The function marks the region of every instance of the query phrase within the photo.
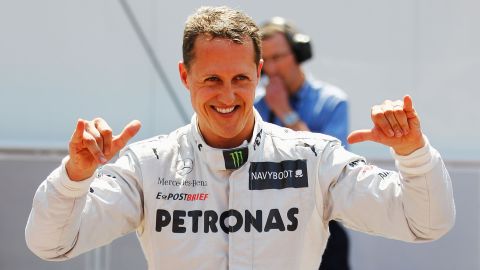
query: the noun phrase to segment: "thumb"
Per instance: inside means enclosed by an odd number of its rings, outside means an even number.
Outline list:
[[[127,144],[129,140],[137,134],[141,127],[141,122],[137,120],[134,120],[127,124],[121,133],[113,139],[112,143],[113,153],[111,154],[115,154]]]
[[[80,143],[82,142],[85,129],[85,121],[81,119],[78,119],[75,131],[74,132],[72,135],[71,139],[71,143]]]
[[[420,120],[418,114],[414,108],[412,99],[409,95],[405,95],[407,96],[404,96],[404,110],[407,116],[410,127],[411,128],[420,128]]]
[[[356,130],[350,133],[347,138],[349,144],[353,144],[362,142],[367,141],[372,141],[374,140],[372,130],[369,130],[366,129],[362,130]]]

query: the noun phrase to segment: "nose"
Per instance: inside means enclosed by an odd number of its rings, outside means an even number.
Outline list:
[[[218,101],[219,101],[223,104],[227,105],[231,105],[234,103],[235,99],[235,91],[231,83],[225,84],[225,86],[223,89],[222,88],[218,97]]]

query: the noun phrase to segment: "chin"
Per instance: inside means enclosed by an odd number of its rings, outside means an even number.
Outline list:
[[[227,139],[232,139],[236,137],[240,134],[240,131],[239,131],[232,129],[224,129],[217,133],[218,136]]]

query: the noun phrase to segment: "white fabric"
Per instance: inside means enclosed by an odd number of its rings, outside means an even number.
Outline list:
[[[132,144],[123,151],[116,163],[103,166],[92,179],[80,183],[69,180],[63,164],[58,168],[41,184],[36,193],[26,229],[26,238],[29,248],[40,257],[50,260],[64,260],[110,242],[123,235],[136,230],[150,269],[317,269],[329,235],[328,220],[335,219],[356,230],[410,242],[418,242],[438,239],[454,225],[455,211],[450,178],[437,151],[427,143],[425,147],[406,157],[395,156],[400,173],[386,171],[369,164],[362,158],[343,149],[338,140],[325,135],[293,131],[266,123],[256,113],[256,123],[252,138],[248,144],[248,158],[243,166],[236,170],[226,170],[223,150],[209,147],[198,133],[195,115],[192,123],[169,134]],[[219,221],[226,216],[226,226],[231,225],[232,232],[224,232]],[[299,181],[306,178],[309,184],[305,187],[293,187]],[[292,171],[290,165],[306,163],[306,171],[297,166]],[[288,184],[282,188],[272,188],[283,180]],[[255,169],[262,161],[268,170]],[[255,189],[255,185],[264,185],[265,189]],[[276,171],[281,164],[291,164]]]

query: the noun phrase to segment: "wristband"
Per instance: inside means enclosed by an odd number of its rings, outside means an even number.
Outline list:
[[[299,114],[294,111],[292,111],[286,115],[283,120],[283,122],[286,126],[290,126],[293,125],[299,121],[300,119]]]

